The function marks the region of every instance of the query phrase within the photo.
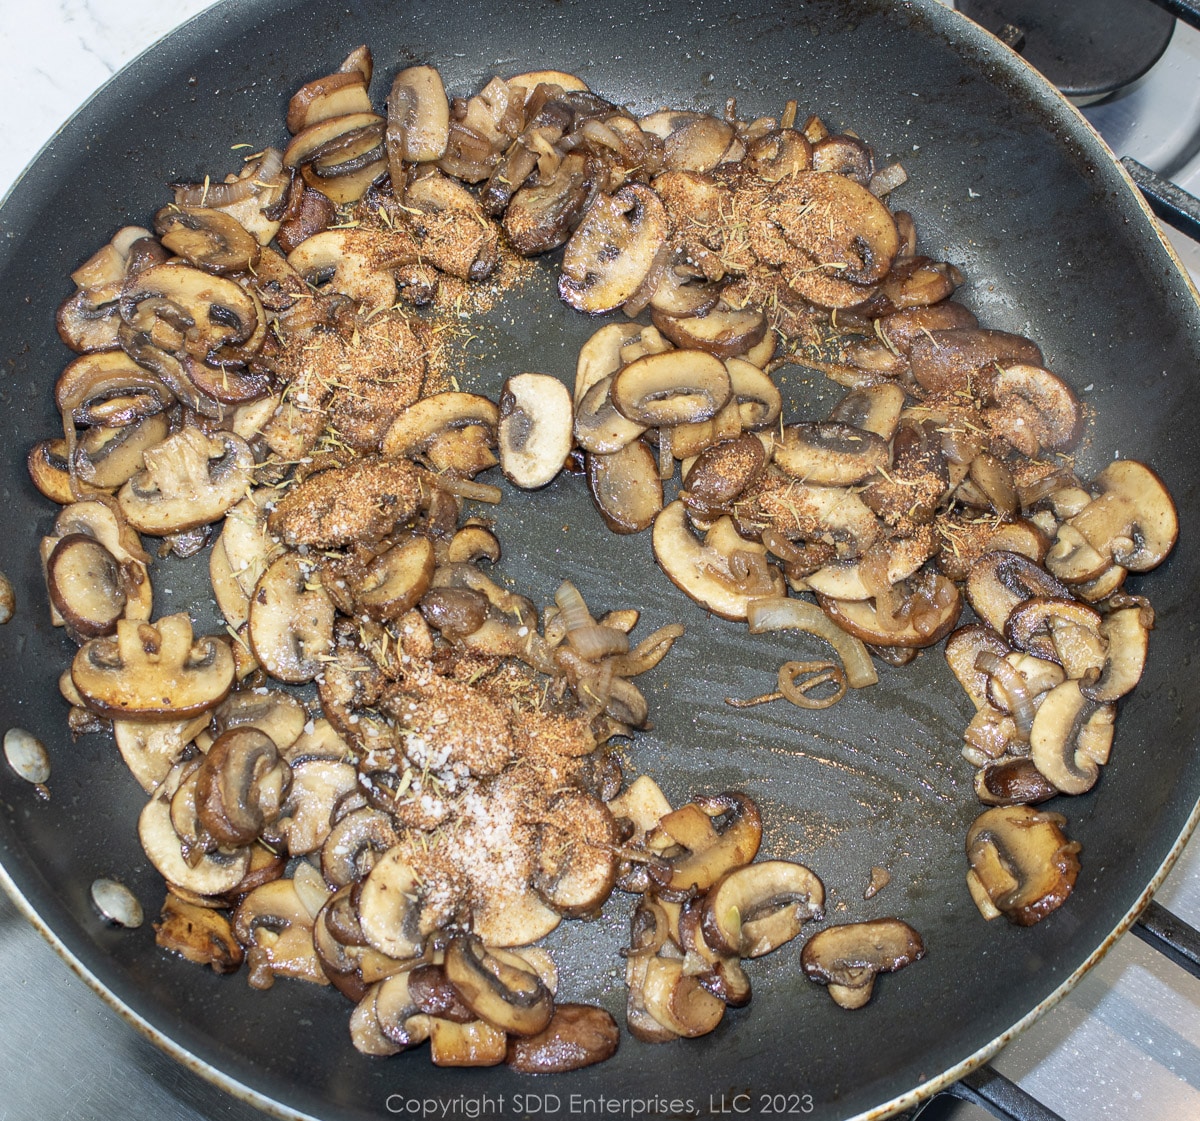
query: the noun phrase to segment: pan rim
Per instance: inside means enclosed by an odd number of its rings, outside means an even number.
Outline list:
[[[314,1116],[276,1101],[196,1055],[121,999],[66,945],[18,885],[7,867],[0,861],[0,883],[20,911],[80,979],[137,1032],[175,1060],[229,1094],[273,1116],[296,1121],[315,1121]],[[1025,1030],[1069,993],[1132,925],[1170,871],[1200,820],[1200,803],[1196,804],[1149,884],[1107,937],[1065,980],[1016,1023],[956,1065],[887,1102],[855,1116],[862,1121],[890,1116],[923,1101],[989,1060],[1014,1037]],[[237,6],[237,0],[223,0],[199,12],[148,47],[104,83],[72,113],[18,175],[0,202],[5,206],[62,131],[86,113],[96,100],[129,73],[130,69],[169,40],[202,21],[219,17],[218,13]],[[967,36],[978,35],[1001,47],[1077,117],[1112,159],[1121,177],[1184,280],[1194,301],[1200,306],[1200,293],[1123,166],[1076,107],[1056,92],[1026,62],[990,34],[968,22]],[[918,13],[939,6],[935,0],[914,0]]]

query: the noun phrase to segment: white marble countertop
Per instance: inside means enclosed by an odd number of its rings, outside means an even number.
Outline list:
[[[0,1034],[5,1040],[6,1060],[0,1064],[0,1119],[124,1117],[129,1121],[213,1118],[250,1121],[263,1115],[232,1100],[173,1063],[131,1030],[73,975],[4,899],[0,901]],[[1200,1117],[1200,983],[1128,936],[1055,1009],[1005,1050],[993,1064],[1070,1121]],[[0,193],[6,190],[57,128],[89,95],[121,66],[179,24],[210,5],[208,0],[0,0],[0,178]],[[1200,842],[1191,844],[1158,897],[1194,925],[1200,923]],[[18,1029],[30,1042],[25,1048],[16,1043]],[[971,1109],[955,1116],[983,1117]]]

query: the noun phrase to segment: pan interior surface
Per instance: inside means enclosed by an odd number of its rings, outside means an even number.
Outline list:
[[[21,894],[73,956],[117,998],[181,1049],[282,1109],[335,1118],[375,1118],[396,1100],[538,1094],[646,1102],[645,1115],[703,1115],[734,1093],[793,1096],[808,1117],[851,1117],[892,1101],[991,1044],[1054,993],[1107,939],[1143,894],[1191,821],[1200,791],[1193,755],[1200,697],[1190,673],[1198,643],[1200,560],[1189,525],[1197,510],[1196,368],[1200,367],[1200,314],[1190,291],[1102,146],[1041,81],[965,22],[933,3],[673,3],[631,6],[567,0],[479,9],[460,0],[320,4],[313,0],[253,0],[208,11],[127,69],[63,130],[0,209],[0,274],[10,301],[3,321],[5,498],[12,526],[0,545],[0,566],[17,589],[18,616],[0,632],[7,681],[0,696],[0,727],[26,727],[51,749],[50,802],[4,772],[0,816],[3,864]],[[453,95],[474,93],[490,75],[553,67],[578,73],[595,91],[642,114],[666,105],[720,112],[731,95],[742,117],[780,114],[787,99],[872,143],[881,161],[902,160],[910,179],[891,202],[914,213],[922,250],[960,265],[968,280],[957,296],[985,325],[1029,335],[1095,412],[1077,462],[1086,477],[1117,455],[1151,462],[1172,489],[1184,528],[1174,557],[1135,586],[1156,608],[1148,674],[1122,707],[1112,761],[1092,793],[1052,803],[1082,846],[1082,875],[1067,906],[1032,930],[982,922],[964,887],[963,837],[979,809],[959,747],[970,706],[935,648],[904,669],[880,668],[880,683],[819,714],[774,706],[739,712],[721,701],[766,692],[781,661],[817,653],[816,639],[764,635],[709,617],[673,589],[654,564],[645,535],[623,540],[604,529],[579,478],[562,477],[536,495],[507,490],[496,515],[506,577],[538,603],[549,603],[561,578],[574,580],[594,610],[641,607],[640,633],[680,620],[688,632],[645,685],[655,727],[628,748],[626,774],[651,773],[676,805],[699,793],[744,789],[764,811],[763,855],[801,860],[825,880],[832,922],[898,915],[922,933],[927,959],[880,982],[870,1005],[847,1014],[800,973],[798,943],[750,965],[754,999],[707,1037],[653,1048],[626,1036],[611,1062],[535,1085],[506,1070],[433,1070],[425,1052],[379,1061],[357,1055],[345,1030],[349,1005],[332,990],[287,983],[261,993],[158,952],[150,925],[128,933],[102,925],[87,897],[97,875],[121,877],[153,914],[163,892],[133,830],[144,797],[105,736],[70,741],[55,682],[74,649],[49,623],[36,544],[55,514],[27,480],[27,445],[57,430],[50,387],[70,355],[54,335],[54,309],[70,291],[69,272],[123,224],[148,222],[172,182],[225,174],[240,162],[231,145],[280,143],[288,96],[364,41],[374,49],[378,106],[397,67],[433,62]],[[481,320],[462,353],[460,382],[494,398],[507,375],[533,369],[572,380],[578,347],[599,325],[558,302],[555,257]],[[566,923],[547,942],[562,972],[561,997],[603,1004],[623,1022],[623,960],[631,900],[618,894],[595,923]],[[191,608],[199,631],[219,624],[195,564],[155,562],[156,615]],[[843,391],[794,366],[780,376],[789,416],[823,414]],[[874,865],[887,868],[892,882],[870,901],[861,898]]]

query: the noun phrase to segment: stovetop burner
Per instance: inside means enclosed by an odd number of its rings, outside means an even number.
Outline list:
[[[1105,96],[1136,81],[1158,61],[1169,44],[1175,24],[1173,16],[1150,0],[958,0],[958,9],[1019,52],[1067,96],[1081,102]]]

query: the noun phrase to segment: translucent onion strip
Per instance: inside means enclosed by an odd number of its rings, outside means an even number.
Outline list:
[[[834,649],[842,663],[849,686],[858,689],[877,683],[878,677],[866,645],[840,628],[816,605],[805,600],[791,597],[765,597],[750,601],[748,615],[749,630],[756,634],[775,630],[794,629],[815,635],[827,641]]]

